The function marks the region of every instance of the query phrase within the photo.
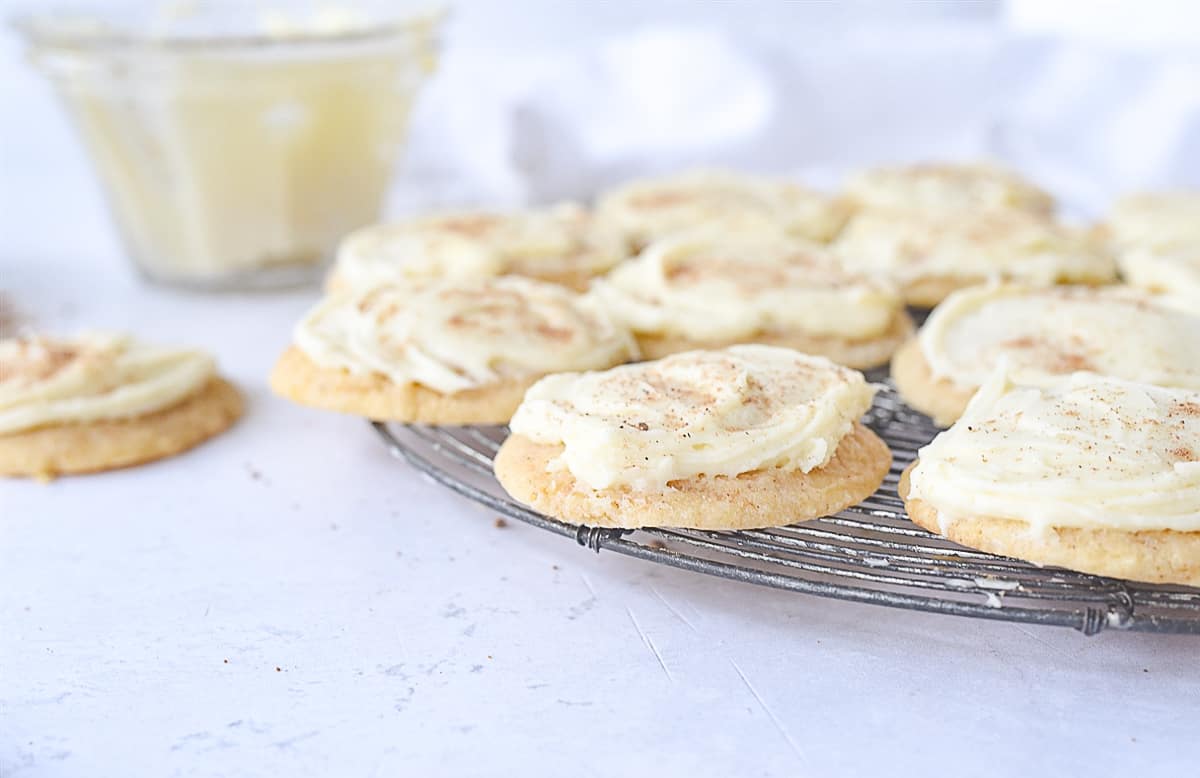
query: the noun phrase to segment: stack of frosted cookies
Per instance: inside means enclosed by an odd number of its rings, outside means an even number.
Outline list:
[[[1014,174],[987,165],[927,164],[867,171],[851,178],[846,187],[846,197],[855,211],[832,245],[847,269],[892,281],[910,306],[933,307],[953,291],[991,280],[1004,280],[1036,285],[1063,283],[1104,284],[1116,279],[1113,259],[1090,231],[1066,226],[1054,219],[1054,201],[1048,194]]]
[[[87,334],[72,338],[35,337],[0,340],[0,474],[48,479],[60,475],[115,469],[167,457],[189,449],[227,429],[241,415],[242,399],[234,387],[217,375],[212,358],[202,352],[148,345],[125,335]]]
[[[913,522],[965,545],[1034,562],[1144,581],[1200,584],[1200,382],[1200,201],[1194,194],[1139,195],[1119,201],[1108,221],[1086,239],[1087,251],[1114,256],[1129,286],[1045,286],[1046,277],[970,287],[948,293],[912,340],[899,349],[892,361],[892,377],[903,399],[948,429],[922,450],[899,486]],[[1043,197],[1033,210],[1046,214],[1048,203]],[[1077,270],[1086,268],[1085,253],[1077,254]],[[1075,280],[1104,281],[1099,272]]]
[[[853,367],[881,366],[912,333],[912,324],[892,284],[845,270],[823,242],[833,238],[848,213],[844,202],[783,181],[713,171],[639,181],[601,196],[595,214],[574,206],[507,213],[445,214],[364,229],[344,241],[324,299],[299,323],[270,380],[274,391],[300,404],[382,420],[440,425],[509,423],[514,431],[497,459],[497,476],[515,497],[565,521],[610,526],[683,526],[725,528],[780,525],[821,516],[856,503],[878,488],[891,462],[887,447],[860,422],[875,391]],[[627,365],[645,357],[666,357],[661,361]]]

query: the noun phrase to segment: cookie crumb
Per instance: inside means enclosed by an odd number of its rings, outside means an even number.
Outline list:
[[[229,660],[226,658],[222,660],[224,664],[229,664]]]
[[[275,668],[276,673],[277,672],[281,672],[281,667],[277,666]]]
[[[649,541],[647,545],[650,548],[657,550],[664,550],[668,547],[664,541],[658,539],[654,539]]]
[[[497,517],[494,521],[494,527],[499,528],[504,528],[508,526],[507,520],[501,517]]]

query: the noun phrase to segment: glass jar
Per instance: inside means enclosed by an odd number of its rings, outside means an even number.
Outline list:
[[[399,19],[379,19],[355,7],[264,15],[248,2],[192,2],[174,5],[145,22],[145,14],[107,12],[101,17],[43,13],[15,21],[28,42],[31,61],[50,77],[85,142],[127,252],[144,276],[159,282],[210,289],[236,289],[300,284],[318,277],[343,234],[378,219],[406,131],[412,101],[419,85],[434,68],[440,13],[428,12]]]

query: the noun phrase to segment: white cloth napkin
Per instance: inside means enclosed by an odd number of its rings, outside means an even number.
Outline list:
[[[1133,189],[1200,186],[1200,51],[1179,48],[1157,52],[1110,49],[1096,43],[1017,35],[996,24],[954,20],[888,27],[732,30],[712,25],[643,25],[576,44],[509,46],[457,39],[451,26],[440,71],[418,101],[406,167],[396,186],[393,210],[473,204],[503,205],[589,197],[595,190],[633,176],[698,165],[725,166],[800,176],[816,185],[832,186],[851,168],[888,161],[989,158],[1017,167],[1060,195],[1078,217],[1099,216],[1117,194]]]

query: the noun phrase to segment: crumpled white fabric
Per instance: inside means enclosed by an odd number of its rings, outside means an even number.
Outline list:
[[[1017,35],[991,23],[933,21],[901,27],[731,30],[711,25],[651,24],[573,44],[510,46],[456,41],[452,24],[440,71],[418,100],[406,165],[398,179],[393,205],[396,212],[433,206],[504,205],[588,197],[601,188],[635,176],[702,164],[801,176],[817,186],[834,186],[849,169],[882,162],[986,157],[1017,167],[1059,195],[1076,217],[1097,217],[1121,192],[1147,188],[1200,187],[1200,51],[1183,47],[1160,51],[1115,50],[1096,43]]]

